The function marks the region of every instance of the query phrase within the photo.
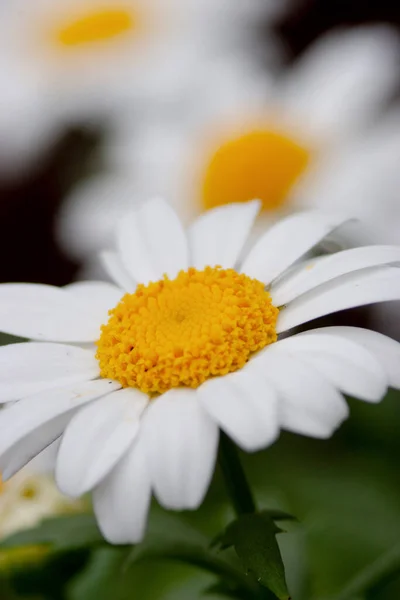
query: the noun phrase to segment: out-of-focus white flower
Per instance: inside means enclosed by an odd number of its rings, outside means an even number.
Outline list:
[[[33,527],[45,518],[61,514],[83,510],[84,502],[69,499],[60,493],[50,472],[50,467],[54,468],[56,454],[52,451],[52,461],[41,455],[48,454],[47,450],[40,454],[32,462],[6,482],[2,482],[0,477],[0,539],[21,530]]]
[[[363,221],[363,227],[349,226],[344,229],[340,237],[344,245],[372,243],[400,243],[400,171],[399,167],[400,153],[400,108],[395,106],[388,111],[376,124],[344,147],[341,152],[333,153],[310,182],[300,188],[301,193],[306,203],[328,210],[351,208],[352,213]]]
[[[135,543],[143,537],[152,491],[164,507],[177,510],[198,508],[203,499],[214,471],[220,427],[245,451],[254,451],[274,443],[281,429],[321,438],[329,437],[349,414],[342,392],[370,402],[380,401],[389,386],[400,388],[400,344],[378,333],[353,327],[328,327],[290,335],[290,330],[313,319],[351,307],[400,298],[400,269],[392,265],[400,260],[400,246],[373,246],[353,249],[308,260],[304,256],[329,233],[347,221],[345,216],[309,211],[291,215],[264,233],[247,254],[243,249],[261,205],[259,201],[231,204],[203,213],[186,232],[175,212],[164,201],[155,199],[124,215],[116,235],[117,251],[106,251],[101,258],[116,283],[80,282],[61,288],[31,284],[0,284],[0,330],[37,341],[0,347],[0,402],[19,401],[0,413],[0,467],[8,478],[44,447],[62,437],[56,461],[56,479],[61,490],[74,497],[93,489],[94,510],[105,537],[112,543]]]
[[[349,209],[367,220],[371,215],[373,227],[378,206],[392,204],[399,171],[396,166],[400,148],[400,122],[395,122],[388,138],[375,123],[399,81],[398,62],[400,54],[397,35],[390,29],[378,26],[331,33],[315,44],[302,59],[276,82],[245,61],[216,62],[199,74],[197,91],[189,108],[178,107],[175,116],[157,119],[154,114],[131,126],[123,119],[114,139],[107,148],[107,159],[114,172],[86,182],[72,193],[61,212],[59,229],[62,246],[77,258],[85,258],[109,241],[114,225],[131,200],[157,193],[173,199],[186,221],[206,208],[229,202],[260,198],[263,203],[265,220],[271,221],[298,208],[328,205],[330,209]],[[384,232],[387,219],[381,217],[381,225]],[[363,201],[368,193],[369,204]]]
[[[188,0],[39,0],[30,3],[24,0],[5,0],[2,6],[0,29],[0,169],[16,169],[25,162],[38,156],[65,123],[78,119],[95,119],[116,112],[124,102],[157,97],[159,102],[192,85],[195,66],[203,55],[212,55],[231,45],[229,38],[239,28],[242,20],[248,23],[263,11],[261,0],[239,0],[235,3]],[[264,3],[264,10],[275,3],[271,0]]]

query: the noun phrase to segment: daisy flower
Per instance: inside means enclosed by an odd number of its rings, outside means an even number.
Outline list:
[[[151,493],[168,509],[194,509],[201,504],[214,471],[220,427],[244,450],[255,451],[274,443],[281,429],[319,438],[328,438],[349,414],[342,392],[369,402],[380,401],[389,386],[400,387],[400,345],[378,333],[350,327],[328,327],[291,335],[292,329],[324,315],[350,307],[400,298],[400,270],[392,265],[400,260],[400,248],[389,246],[362,247],[308,260],[303,257],[328,234],[346,221],[345,217],[305,211],[288,217],[263,234],[242,260],[243,249],[262,202],[256,201],[228,205],[205,212],[186,232],[171,206],[155,198],[125,216],[116,233],[116,250],[102,253],[102,261],[116,283],[80,282],[61,288],[36,284],[0,284],[0,330],[33,340],[0,348],[0,401],[15,403],[0,413],[0,469],[7,480],[45,447],[61,438],[56,460],[56,480],[61,491],[74,498],[92,490],[94,510],[104,536],[112,543],[133,543],[143,538]]]
[[[266,10],[274,1],[263,3],[259,0],[239,1],[237,8],[232,8],[232,3],[191,0],[62,0],[55,2],[51,0],[4,0],[1,7],[0,32],[0,80],[2,91],[0,103],[0,157],[3,170],[15,168],[38,156],[59,133],[64,125],[75,121],[90,120],[115,114],[125,102],[144,100],[155,95],[165,97],[178,93],[191,84],[194,65],[201,56],[222,51],[223,46],[232,44],[227,40],[239,26],[242,19],[249,22],[262,13],[262,4]]]
[[[132,199],[160,195],[172,198],[185,222],[212,206],[260,198],[263,204],[264,226],[295,210],[323,206],[326,194],[332,202],[328,210],[349,210],[367,221],[375,208],[372,226],[389,222],[381,206],[390,206],[398,178],[397,162],[400,149],[400,120],[393,119],[389,142],[376,120],[398,83],[399,44],[396,34],[384,26],[362,28],[331,33],[313,45],[297,63],[278,77],[262,71],[244,57],[213,63],[203,73],[198,71],[196,94],[186,106],[179,105],[174,116],[154,107],[139,123],[127,120],[124,114],[105,150],[106,161],[110,172],[87,181],[73,191],[61,210],[58,228],[60,241],[66,252],[79,259],[85,259],[111,240],[113,227]],[[365,195],[371,198],[370,189],[374,190],[370,204],[364,201]],[[350,189],[358,193],[344,193]]]

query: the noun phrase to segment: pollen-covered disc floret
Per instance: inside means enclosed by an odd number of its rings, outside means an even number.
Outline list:
[[[197,387],[209,377],[223,375],[237,370],[244,366],[251,354],[276,341],[277,336],[275,327],[278,309],[272,305],[270,297],[262,282],[230,269],[208,267],[201,272],[193,268],[180,272],[173,281],[166,277],[158,282],[138,286],[135,294],[126,294],[118,305],[111,311],[108,323],[103,325],[96,356],[100,364],[102,377],[118,380],[125,387],[136,387],[147,393],[162,393],[177,386]]]

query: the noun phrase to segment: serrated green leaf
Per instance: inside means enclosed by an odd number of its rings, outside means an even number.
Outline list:
[[[282,511],[278,509],[264,509],[260,511],[259,510],[259,514],[264,514],[270,518],[274,521],[291,520],[296,520],[296,517],[286,512]]]
[[[233,546],[239,558],[246,573],[251,572],[260,584],[264,586],[274,593],[279,600],[290,600],[286,582],[283,562],[276,539],[276,534],[282,531],[264,510],[263,512],[243,515],[229,525],[219,537],[218,542],[222,549]]]
[[[44,520],[41,524],[33,528],[21,531],[1,541],[0,548],[48,545],[54,550],[69,550],[88,547],[95,545],[106,543],[97,526],[94,516],[90,514],[79,514],[75,515],[62,516]]]

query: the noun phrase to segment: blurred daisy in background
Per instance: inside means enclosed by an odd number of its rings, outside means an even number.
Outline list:
[[[235,54],[229,60],[224,58],[216,63],[203,63],[198,65],[197,80],[192,98],[177,98],[169,106],[153,104],[141,112],[141,120],[134,114],[125,114],[123,120],[115,121],[104,148],[104,159],[105,171],[80,183],[64,201],[58,217],[57,232],[59,241],[66,253],[79,260],[96,259],[98,250],[113,243],[112,238],[116,223],[134,203],[153,195],[159,195],[163,190],[169,194],[175,193],[183,220],[187,222],[202,209],[196,205],[196,200],[188,200],[187,189],[182,189],[187,180],[196,198],[196,182],[189,179],[193,174],[187,170],[188,157],[197,149],[194,145],[202,123],[218,122],[217,115],[220,119],[235,118],[236,114],[259,113],[266,104],[272,85],[271,78],[248,57],[239,57]],[[205,78],[209,85],[204,85]]]
[[[60,493],[55,483],[52,473],[56,455],[55,447],[49,447],[39,455],[18,473],[6,482],[0,481],[0,538],[2,539],[18,531],[30,528],[40,523],[43,519],[62,514],[83,511],[86,505],[84,501],[71,500]]]
[[[160,102],[192,85],[194,67],[202,56],[230,50],[234,40],[237,46],[242,36],[234,32],[242,31],[264,15],[267,20],[274,12],[275,1],[247,0],[228,9],[227,2],[163,0],[37,0],[32,3],[21,0],[7,0],[2,3],[0,25],[0,83],[2,91],[0,102],[0,173],[17,173],[31,160],[36,160],[68,122],[90,122],[115,114],[125,102],[145,101],[156,95]],[[243,46],[248,43],[243,34]]]
[[[331,199],[331,208],[351,210],[363,218],[363,195],[368,192],[371,206],[365,207],[365,218],[382,212],[373,208],[391,201],[399,175],[396,165],[400,149],[400,121],[394,122],[389,141],[380,131],[378,123],[399,82],[399,41],[396,32],[382,25],[334,32],[327,35],[314,44],[295,65],[276,77],[243,56],[198,67],[196,95],[166,116],[151,105],[136,121],[122,112],[120,124],[109,137],[105,152],[106,172],[78,186],[66,201],[59,216],[58,231],[60,241],[65,251],[78,260],[88,260],[105,243],[110,245],[113,228],[132,200],[159,194],[173,199],[186,223],[207,208],[258,198],[262,201],[264,222],[272,222],[296,209],[324,205],[324,197]],[[331,191],[352,189],[357,182],[356,194]],[[372,195],[371,182],[382,193]]]
[[[327,327],[296,334],[292,329],[316,318],[348,308],[400,298],[400,269],[392,265],[400,260],[400,246],[368,246],[308,260],[305,256],[328,234],[345,223],[347,217],[308,210],[289,216],[266,231],[244,257],[242,252],[262,203],[258,201],[221,206],[202,214],[186,232],[175,212],[163,200],[152,200],[125,214],[116,233],[116,250],[102,253],[102,260],[116,283],[80,282],[61,288],[37,284],[0,284],[0,330],[33,340],[0,348],[0,402],[18,401],[0,413],[0,463],[5,479],[13,475],[46,446],[62,438],[56,460],[56,480],[61,490],[74,498],[92,490],[94,508],[102,533],[112,544],[135,543],[143,537],[152,492],[164,508],[178,510],[199,508],[214,472],[220,428],[245,450],[252,452],[273,444],[282,429],[318,438],[328,438],[350,413],[342,393],[371,402],[381,401],[389,386],[399,388],[400,344],[380,334],[356,327]]]

